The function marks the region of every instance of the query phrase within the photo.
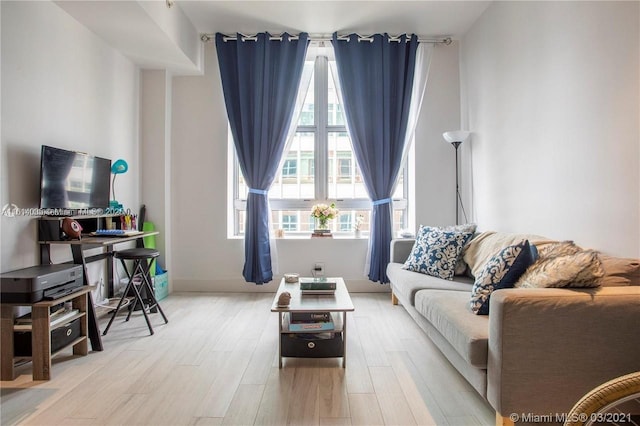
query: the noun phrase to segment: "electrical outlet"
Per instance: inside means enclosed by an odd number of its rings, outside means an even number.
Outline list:
[[[315,276],[317,277],[324,276],[325,272],[325,266],[324,262],[315,262],[314,264],[313,271]]]

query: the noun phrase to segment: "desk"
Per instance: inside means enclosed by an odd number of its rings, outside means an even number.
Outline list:
[[[13,364],[14,352],[14,329],[13,306],[30,306],[32,310],[32,321],[31,336],[33,380],[51,380],[51,331],[49,315],[51,306],[70,300],[74,309],[79,309],[79,314],[69,318],[69,322],[80,317],[80,337],[68,343],[65,347],[73,344],[73,354],[86,356],[88,352],[87,335],[87,315],[88,309],[87,296],[96,287],[86,286],[73,293],[55,300],[45,300],[33,303],[22,302],[18,303],[2,303],[0,327],[1,342],[1,368],[0,377],[2,381],[14,379],[14,368]]]
[[[86,264],[105,259],[107,260],[107,297],[111,298],[114,294],[113,271],[114,271],[113,256],[113,246],[117,244],[138,240],[145,237],[160,234],[156,231],[151,231],[128,237],[99,237],[87,235],[78,240],[43,241],[39,241],[40,247],[40,260],[41,264],[51,264],[51,245],[66,245],[71,247],[73,258],[73,263],[83,265],[84,279],[84,284],[89,285]],[[89,292],[88,316],[89,338],[91,342],[92,349],[96,351],[103,351],[101,337],[95,316],[92,297]],[[95,248],[103,248],[103,253],[86,257],[83,251]]]

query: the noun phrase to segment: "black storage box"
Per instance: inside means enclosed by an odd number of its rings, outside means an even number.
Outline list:
[[[76,339],[81,336],[81,318],[76,318],[76,319],[51,331],[51,354],[63,348]],[[32,346],[31,331],[14,331],[14,356],[32,356]]]
[[[320,358],[343,357],[344,349],[342,333],[330,333],[334,336],[330,338],[320,338],[324,333],[318,333],[318,338],[313,334],[306,334],[287,333],[281,334],[281,356],[286,357],[299,357]]]

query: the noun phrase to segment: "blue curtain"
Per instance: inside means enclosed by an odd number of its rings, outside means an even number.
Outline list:
[[[297,38],[286,34],[274,39],[267,33],[259,33],[254,40],[238,34],[236,40],[224,40],[225,35],[216,33],[216,46],[226,107],[236,151],[244,178],[250,189],[248,194],[245,231],[245,260],[243,275],[246,281],[261,284],[271,281],[273,277],[269,237],[269,222],[268,191],[274,179],[285,146],[287,134],[292,117],[298,87],[302,73],[308,42],[308,34],[302,32]]]
[[[370,238],[370,268],[368,274],[369,280],[387,283],[386,267],[390,258],[390,242],[392,238],[392,214],[391,197],[401,166],[410,107],[418,43],[417,36],[401,36],[399,41],[390,41],[387,34],[378,34],[360,42],[356,33],[344,38],[333,33],[333,41],[346,118],[356,158],[361,169],[364,182],[373,203]]]

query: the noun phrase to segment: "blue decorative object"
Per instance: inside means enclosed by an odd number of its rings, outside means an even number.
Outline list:
[[[338,73],[343,95],[345,114],[355,156],[362,173],[364,183],[373,202],[370,238],[370,267],[368,276],[371,281],[390,282],[385,271],[390,259],[390,242],[392,238],[392,205],[390,199],[400,170],[405,143],[414,77],[418,36],[401,35],[398,40],[390,41],[388,34],[377,34],[361,42],[357,33],[344,38],[334,33],[332,41],[334,48]]]
[[[285,33],[281,37],[273,38],[267,33],[260,33],[250,39],[239,34],[233,40],[217,32],[216,46],[226,108],[239,164],[246,182],[250,189],[247,198],[245,240],[245,260],[243,275],[246,281],[261,284],[271,281],[273,277],[270,252],[268,190],[274,180],[285,145],[287,134],[292,117],[308,44],[308,33],[301,33],[296,39]]]
[[[404,269],[450,280],[453,278],[457,261],[466,243],[472,236],[473,232],[455,231],[447,231],[440,228],[421,226],[411,252],[403,267]]]
[[[506,288],[513,288],[515,283],[528,267],[534,263],[537,257],[537,250],[535,246],[530,244],[528,240],[524,240],[517,244],[509,246],[503,249],[489,260],[482,271],[476,279],[472,291],[472,296],[469,305],[473,313],[480,315],[489,315],[489,303],[491,295],[495,290]]]
[[[115,180],[117,175],[126,173],[128,170],[128,163],[123,159],[118,159],[112,164],[111,169],[111,173],[113,174],[112,183],[112,199],[110,202],[110,208],[120,210],[124,207],[116,200],[115,193]]]

